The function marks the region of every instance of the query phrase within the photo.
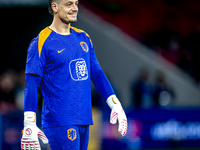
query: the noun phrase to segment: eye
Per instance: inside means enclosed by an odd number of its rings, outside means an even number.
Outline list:
[[[66,2],[66,6],[71,6],[72,4],[72,2],[68,2],[67,4]]]
[[[66,6],[71,6],[73,4],[71,3],[66,3]]]
[[[78,1],[74,2],[68,2],[64,4],[68,7],[70,7],[75,4],[77,7],[78,5]]]

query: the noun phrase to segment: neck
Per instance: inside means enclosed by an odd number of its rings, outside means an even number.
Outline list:
[[[55,16],[54,17],[52,24],[48,27],[57,33],[60,34],[65,35],[69,35],[70,33],[70,23],[67,24],[63,22]]]

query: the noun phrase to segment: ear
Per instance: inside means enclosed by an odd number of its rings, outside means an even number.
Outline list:
[[[53,1],[51,5],[53,12],[57,13],[58,11],[58,4],[54,2]]]

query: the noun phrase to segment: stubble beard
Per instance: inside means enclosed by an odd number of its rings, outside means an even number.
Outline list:
[[[77,19],[73,19],[69,20],[69,23],[76,23],[77,21]]]
[[[75,19],[68,19],[70,20],[61,19],[62,22],[66,24],[75,23],[77,22],[77,18]]]

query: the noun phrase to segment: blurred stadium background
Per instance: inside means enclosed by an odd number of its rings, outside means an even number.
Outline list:
[[[199,51],[200,47],[200,0],[80,0],[80,4],[78,22],[71,25],[84,30],[91,36],[95,47],[96,55],[101,65],[111,82],[127,114],[129,126],[127,135],[121,138],[117,132],[117,126],[109,124],[109,119],[110,111],[105,103],[97,93],[92,87],[92,96],[94,124],[91,128],[90,137],[89,150],[105,150],[109,149],[122,150],[133,150],[137,149],[148,150],[196,150],[200,149],[200,73],[199,69],[200,59],[200,55]],[[40,31],[51,23],[52,17],[48,12],[48,0],[0,0],[0,16],[1,20],[0,25],[2,39],[0,51],[0,150],[20,150],[21,131],[23,128],[23,107],[24,73],[27,50],[30,42]],[[37,124],[41,127],[40,119],[42,100],[41,94],[39,93],[39,102],[37,118]],[[49,149],[48,146],[42,145],[42,149]]]

